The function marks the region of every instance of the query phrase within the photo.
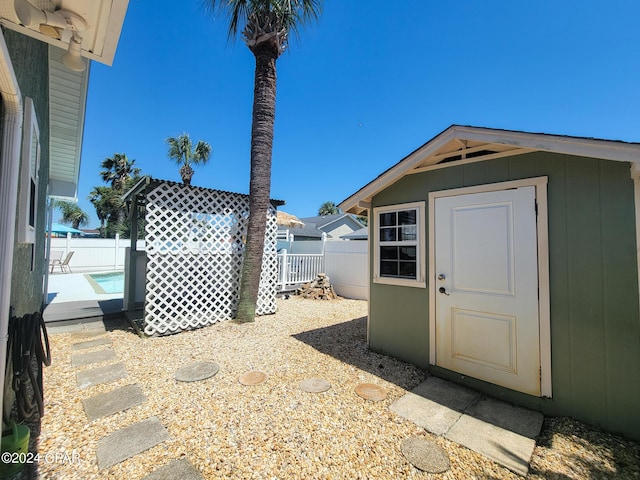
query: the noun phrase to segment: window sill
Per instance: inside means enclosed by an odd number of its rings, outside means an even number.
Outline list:
[[[421,281],[406,279],[386,277],[373,277],[373,283],[378,284],[401,286],[419,288],[426,288],[426,281]]]

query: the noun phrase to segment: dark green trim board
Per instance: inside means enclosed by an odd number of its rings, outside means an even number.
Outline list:
[[[548,177],[548,230],[552,375],[553,398],[539,398],[519,393],[429,365],[429,306],[428,289],[384,285],[370,282],[369,346],[375,351],[389,354],[496,397],[553,415],[570,416],[640,441],[640,327],[634,196],[634,186],[628,163],[541,152],[536,152],[406,175],[374,196],[371,208],[427,200],[429,192],[543,176]],[[424,218],[426,250],[428,256],[428,218]]]

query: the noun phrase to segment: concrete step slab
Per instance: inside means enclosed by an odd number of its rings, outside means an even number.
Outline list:
[[[483,398],[478,402],[470,406],[465,412],[466,414],[528,438],[535,439],[540,433],[544,419],[544,416],[540,413],[492,399],[488,398]]]
[[[127,371],[123,363],[117,363],[103,366],[81,371],[76,374],[77,378],[77,385],[79,389],[85,389],[92,386],[116,381],[127,376]]]
[[[98,338],[77,343],[71,345],[71,350],[75,351],[87,349],[92,348],[99,346],[112,346],[112,340],[106,337],[101,337],[103,338]]]
[[[439,435],[445,434],[458,420],[466,408],[479,400],[481,395],[470,390],[435,377],[429,377],[427,380],[399,399],[390,406],[391,411],[411,421],[430,432]]]
[[[142,479],[145,480],[174,480],[178,479],[183,480],[203,480],[204,478],[193,466],[189,461],[185,459],[174,460],[168,464],[156,470]]]
[[[100,470],[108,468],[151,448],[169,439],[170,438],[166,429],[157,417],[150,417],[150,418],[116,431],[98,442],[97,453],[97,462]]]
[[[112,349],[106,349],[104,350],[100,350],[89,352],[76,353],[71,355],[71,367],[77,367],[112,360],[116,358],[115,353]]]
[[[445,437],[489,458],[520,475],[524,476],[528,474],[529,463],[535,446],[535,440],[531,439],[465,414],[459,420],[446,434]]]
[[[146,396],[143,394],[138,385],[133,384],[120,388],[82,400],[87,417],[90,421],[116,413],[141,404],[146,401]]]
[[[431,432],[445,437],[485,456],[521,475],[526,475],[535,444],[535,439],[540,431],[544,417],[539,413],[492,399],[487,398],[474,391],[434,377],[430,378],[392,404],[389,409]]]

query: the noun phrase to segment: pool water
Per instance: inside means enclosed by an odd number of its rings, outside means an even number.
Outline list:
[[[90,274],[86,275],[87,278],[96,292],[100,294],[107,294],[124,293],[124,272],[110,272],[108,273]]]

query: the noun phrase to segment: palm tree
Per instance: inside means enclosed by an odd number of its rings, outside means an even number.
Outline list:
[[[339,214],[340,212],[339,208],[337,207],[335,203],[331,201],[327,201],[322,204],[319,209],[318,214],[318,215],[322,216]]]
[[[184,184],[191,185],[191,179],[194,173],[193,169],[190,165],[206,164],[209,159],[212,150],[210,145],[206,142],[199,140],[194,149],[191,140],[187,132],[175,137],[170,137],[166,139],[166,143],[169,147],[168,156],[181,166],[179,171]]]
[[[60,209],[62,215],[61,222],[69,224],[74,228],[77,229],[81,226],[86,226],[89,222],[89,215],[85,212],[75,203],[59,200],[54,202],[54,206]]]
[[[100,173],[101,178],[107,183],[111,184],[111,187],[118,191],[123,192],[127,182],[130,178],[137,177],[140,173],[140,169],[135,167],[134,168],[135,160],[127,158],[126,154],[114,153],[113,157],[104,159],[100,166],[104,169]]]
[[[236,319],[240,322],[254,322],[260,281],[267,217],[270,201],[271,170],[276,98],[276,61],[287,47],[290,33],[296,34],[299,27],[317,18],[321,8],[321,0],[209,0],[212,13],[218,10],[229,17],[228,36],[233,38],[242,27],[242,37],[255,58],[254,95],[252,119],[250,162],[250,215],[248,224],[247,239],[242,268],[240,297]]]

